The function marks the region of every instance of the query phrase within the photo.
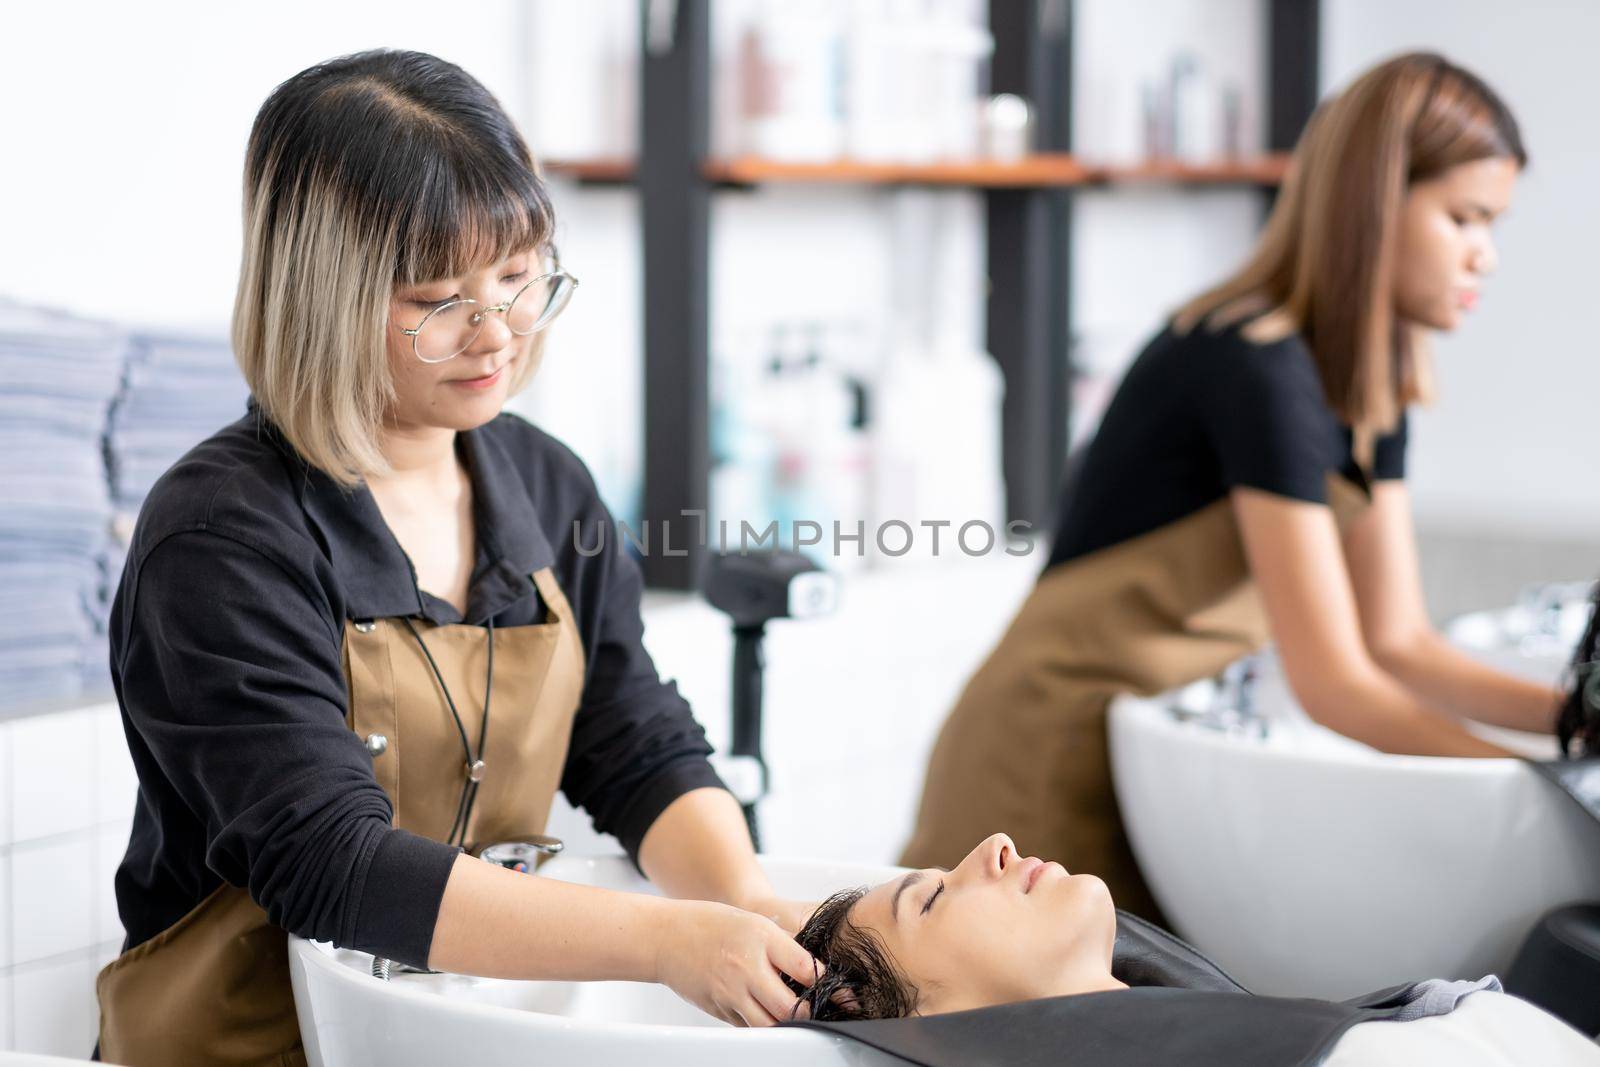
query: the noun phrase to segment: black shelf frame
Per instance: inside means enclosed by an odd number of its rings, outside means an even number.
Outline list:
[[[678,0],[668,6],[670,22],[656,22],[657,4],[641,4],[641,139],[636,181],[641,195],[644,273],[644,459],[643,520],[651,538],[642,562],[649,587],[684,590],[699,588],[706,554],[699,540],[708,510],[711,467],[709,427],[710,203],[715,184],[704,175],[709,148],[711,56],[711,0]],[[1072,188],[983,188],[987,226],[986,344],[1004,374],[1003,460],[1008,518],[1049,529],[1065,468],[1071,413],[1073,322],[1071,300]],[[990,90],[1021,94],[1034,105],[1037,147],[1042,151],[1069,151],[1072,139],[1072,0],[990,0],[990,24],[995,41]],[[1320,0],[1263,0],[1268,26],[1267,148],[1291,150],[1319,95]]]
[[[1070,403],[1072,194],[1068,188],[986,189],[987,251],[986,342],[1006,381],[1002,412],[1002,466],[1005,481],[1007,520],[1023,520],[1040,529],[1050,525],[1069,440]],[[991,92],[1017,94],[1033,103],[1037,149],[1064,152],[1071,148],[1072,49],[1070,4],[1065,0],[998,0],[990,4],[990,27],[995,43],[991,71]]]
[[[671,28],[650,25],[652,4],[641,4],[642,76],[640,151],[637,178],[641,201],[644,281],[644,469],[642,517],[649,547],[641,559],[647,586],[682,590],[699,588],[704,552],[689,536],[705,525],[681,513],[707,510],[711,468],[709,432],[709,236],[711,187],[702,174],[709,147],[711,55],[710,0],[677,0]]]

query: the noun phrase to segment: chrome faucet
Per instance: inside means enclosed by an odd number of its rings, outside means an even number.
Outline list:
[[[1199,701],[1179,700],[1170,705],[1170,710],[1177,719],[1227,734],[1264,738],[1269,734],[1269,722],[1259,711],[1256,689],[1261,670],[1261,654],[1251,654],[1232,662],[1210,681],[1210,696]]]
[[[1534,584],[1524,587],[1518,596],[1518,607],[1522,609],[1525,624],[1506,636],[1516,641],[1520,651],[1527,655],[1541,656],[1566,654],[1578,635],[1567,629],[1568,613],[1589,599],[1593,588],[1593,582],[1575,582],[1553,582]],[[1575,628],[1581,634],[1582,624]]]

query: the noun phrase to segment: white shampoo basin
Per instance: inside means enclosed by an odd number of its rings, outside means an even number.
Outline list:
[[[1452,620],[1443,631],[1451,642],[1478,658],[1502,670],[1538,681],[1554,683],[1563,675],[1592,613],[1587,583],[1570,582],[1530,590],[1517,606],[1469,613]]]
[[[588,1067],[648,1062],[652,1067],[706,1067],[753,1064],[765,1067],[876,1067],[900,1062],[865,1046],[816,1031],[794,1028],[736,1029],[715,1021],[659,985],[621,982],[580,983],[507,981],[454,975],[395,974],[386,982],[371,976],[371,955],[290,937],[291,976],[303,1041],[311,1067],[344,1067],[471,1064],[477,1067],[575,1064]],[[779,893],[797,899],[819,899],[845,886],[873,884],[894,876],[895,868],[763,858],[762,863]],[[628,891],[654,892],[622,856],[556,858],[534,875]]]
[[[1419,977],[1473,978],[1506,970],[1526,933],[1546,910],[1571,901],[1600,899],[1600,825],[1528,765],[1513,759],[1474,760],[1386,755],[1315,725],[1294,705],[1281,681],[1266,678],[1257,699],[1268,732],[1227,731],[1173,711],[1179,696],[1117,698],[1111,709],[1110,742],[1117,795],[1137,858],[1175,930],[1257,992],[1341,998]]]

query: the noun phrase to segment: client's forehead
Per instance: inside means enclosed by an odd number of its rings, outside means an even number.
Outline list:
[[[875,886],[853,906],[849,918],[858,926],[870,926],[882,932],[891,931],[908,918],[918,886],[941,872],[937,870],[920,870],[907,873]]]
[[[881,931],[891,929],[894,925],[890,905],[894,893],[903,881],[904,875],[875,886],[860,898],[851,908],[847,917],[856,927],[869,927]]]

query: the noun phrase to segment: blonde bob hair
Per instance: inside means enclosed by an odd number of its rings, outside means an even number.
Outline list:
[[[494,97],[460,67],[423,53],[382,50],[336,58],[304,70],[273,90],[254,121],[245,162],[243,256],[231,331],[236,359],[261,410],[305,460],[348,488],[389,469],[378,442],[382,421],[396,398],[386,343],[391,296],[397,287],[462,275],[522,251],[547,247],[554,228],[552,205],[526,145]],[[539,333],[510,389],[523,387],[537,368]]]
[[[1528,162],[1516,121],[1503,101],[1480,79],[1440,56],[1421,52],[1399,55],[1367,71],[1340,94],[1321,104],[1302,133],[1268,222],[1250,260],[1238,273],[1179,309],[1173,323],[1180,334],[1201,323],[1218,330],[1254,317],[1245,328],[1246,337],[1263,344],[1299,331],[1314,357],[1329,407],[1357,433],[1358,453],[1369,452],[1374,435],[1393,429],[1406,405],[1433,399],[1431,366],[1423,332],[1397,317],[1394,302],[1400,216],[1408,188],[1461,164],[1489,158],[1510,158],[1523,168]]]

